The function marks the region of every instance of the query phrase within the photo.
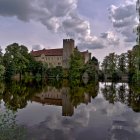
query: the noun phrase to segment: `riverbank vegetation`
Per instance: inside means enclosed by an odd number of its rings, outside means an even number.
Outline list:
[[[82,79],[83,74],[86,73],[90,79],[98,79],[98,60],[94,57],[88,62],[85,65],[84,60],[84,59],[80,52],[79,52],[77,48],[75,48],[74,52],[71,56],[71,58],[69,64],[70,65],[69,69],[64,69],[61,67],[55,67],[49,68],[47,64],[47,63],[40,62],[35,60],[33,56],[31,54],[26,46],[17,44],[18,43],[14,43],[12,44],[7,46],[3,55],[2,50],[0,52],[0,79],[4,79],[8,81],[12,79],[16,79],[20,80],[31,81],[35,79],[35,80],[39,81],[43,79],[52,78],[60,79],[61,78],[66,78],[70,80],[77,79]]]
[[[52,78],[61,79],[59,78],[64,78],[68,79],[77,83],[80,79],[86,78],[89,80],[98,81],[96,80],[101,80],[108,81],[106,80],[116,81],[118,80],[125,81],[133,83],[140,83],[140,46],[137,45],[133,47],[133,49],[119,55],[112,53],[105,57],[101,65],[101,69],[99,69],[99,64],[98,60],[94,57],[89,61],[85,64],[84,59],[82,55],[76,47],[74,51],[74,52],[71,56],[71,58],[69,64],[69,69],[64,69],[61,67],[49,68],[46,63],[39,62],[35,60],[33,56],[30,53],[27,47],[23,45],[20,45],[16,43],[7,46],[3,55],[2,50],[0,50],[0,79],[4,79],[8,81],[11,79],[17,79],[21,80],[22,79],[28,82],[29,81],[35,80],[40,81],[43,79]]]
[[[115,81],[117,80],[128,81],[132,83],[140,83],[140,46],[138,45],[137,45],[133,47],[133,49],[119,55],[115,54],[116,53],[111,53],[107,56],[104,59],[101,66],[102,70],[102,74],[103,74],[102,78],[105,80],[107,79],[111,79]]]

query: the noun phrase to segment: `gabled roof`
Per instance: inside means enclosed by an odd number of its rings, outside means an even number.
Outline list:
[[[63,48],[60,48],[56,49],[46,49],[35,51],[32,50],[31,53],[33,56],[41,56],[43,54],[47,56],[62,56],[63,54]]]

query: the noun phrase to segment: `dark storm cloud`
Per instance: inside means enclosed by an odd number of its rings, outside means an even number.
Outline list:
[[[34,10],[32,6],[31,7],[31,2],[34,0],[21,0],[23,1],[15,0],[0,0],[0,15],[3,16],[16,16],[18,19],[26,21],[30,19],[30,13],[33,12],[34,12]]]

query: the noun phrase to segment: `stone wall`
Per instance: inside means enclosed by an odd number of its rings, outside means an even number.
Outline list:
[[[74,50],[74,45],[75,47],[74,42],[74,40],[72,39],[63,39],[63,68],[68,69],[69,67],[70,56],[71,56]]]

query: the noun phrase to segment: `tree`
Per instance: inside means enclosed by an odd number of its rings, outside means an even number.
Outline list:
[[[102,88],[101,89],[102,92],[104,97],[106,97],[104,98],[110,102],[108,103],[110,103],[114,104],[116,101],[116,90],[117,92],[115,83],[112,82],[111,85],[106,85]]]
[[[118,56],[118,69],[119,73],[123,74],[126,73],[126,55],[127,54],[123,53],[122,54]]]
[[[74,79],[82,77],[81,76],[84,65],[84,60],[81,54],[78,50],[77,47],[74,51],[74,52],[71,56],[70,62],[69,75],[70,79],[73,79],[74,77]]]
[[[21,77],[21,75],[24,74],[25,71],[29,62],[28,57],[29,59],[29,55],[27,47],[26,47],[22,45],[21,46],[16,43],[12,44],[6,47],[5,51],[7,52],[4,55],[4,63],[6,71],[6,75],[5,76],[9,78],[15,74],[19,74],[18,73],[20,74],[20,79]]]
[[[91,60],[89,60],[89,62],[85,65],[84,70],[85,68],[85,72],[87,72],[89,76],[90,80],[98,80],[98,76],[99,72],[98,74],[99,68],[99,63],[96,57],[93,56]]]
[[[133,82],[135,82],[140,83],[137,81],[140,81],[140,76],[139,78],[140,74],[139,76],[140,70],[140,49],[139,45],[135,45],[131,51],[128,51],[128,69],[129,75],[129,79],[131,82],[133,78]]]
[[[103,72],[105,75],[106,76],[107,75],[111,77],[109,78],[115,79],[113,80],[117,79],[118,75],[117,74],[117,69],[118,55],[117,55],[114,53],[110,53],[109,55],[105,57],[102,64],[102,68]]]
[[[129,77],[129,81],[131,81],[136,69],[134,61],[135,61],[134,54],[135,53],[131,50],[130,49],[127,53],[127,67],[126,67],[128,74]]]
[[[106,56],[103,61],[101,65],[103,71],[105,75],[106,74],[108,73],[108,56]]]
[[[1,47],[0,48],[0,79],[3,78],[5,71],[5,67],[3,65],[3,55]]]
[[[115,72],[116,72],[117,59],[117,55],[114,53],[110,53],[108,58],[109,62],[108,65],[109,69],[109,73],[111,73],[111,74]]]
[[[0,78],[3,78],[5,71],[5,67],[2,65],[0,65]]]

